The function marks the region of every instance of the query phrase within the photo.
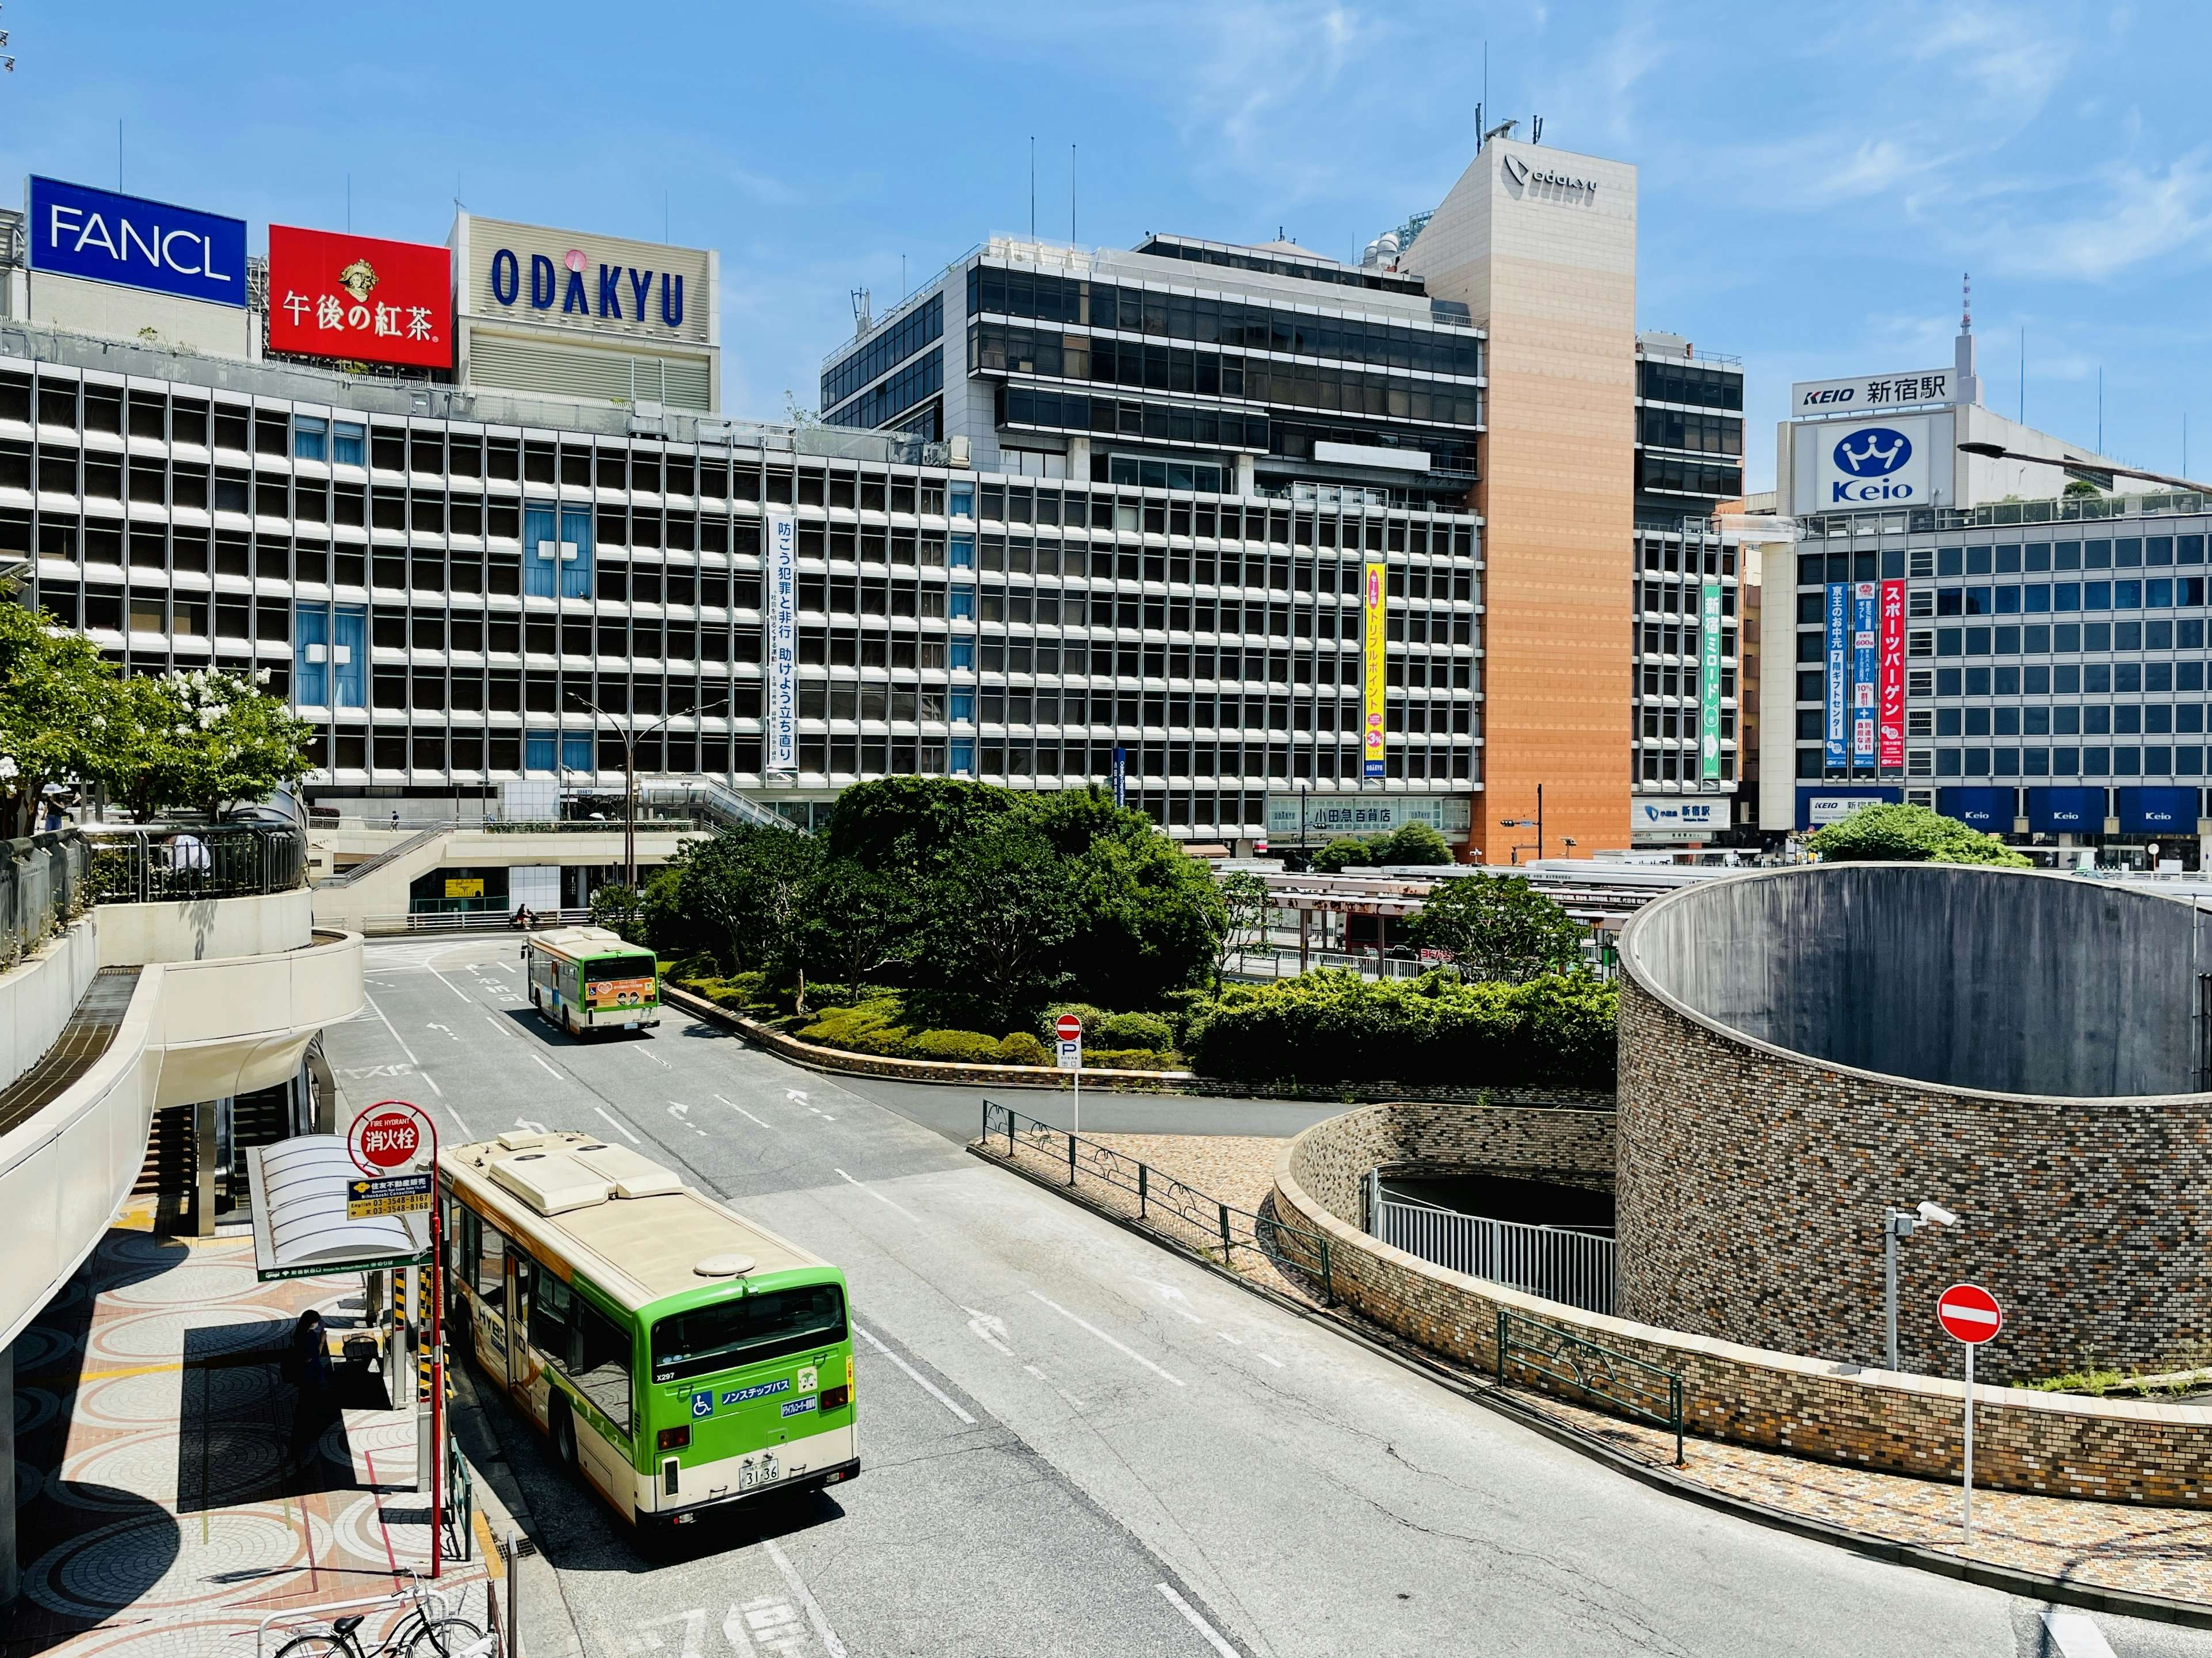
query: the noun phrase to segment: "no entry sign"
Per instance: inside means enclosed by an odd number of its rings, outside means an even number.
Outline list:
[[[1936,1310],[1939,1321],[1945,1332],[1967,1345],[1977,1345],[1990,1340],[2000,1333],[2003,1317],[1998,1303],[1989,1291],[1973,1284],[1958,1284],[1942,1292]]]
[[[1082,1034],[1081,1017],[1073,1014],[1062,1014],[1056,1018],[1054,1028],[1057,1039],[1063,1042],[1080,1041]]]
[[[406,1167],[434,1155],[434,1130],[419,1108],[404,1101],[386,1101],[361,1111],[353,1121],[348,1137],[349,1151],[356,1166],[365,1174],[375,1177]]]

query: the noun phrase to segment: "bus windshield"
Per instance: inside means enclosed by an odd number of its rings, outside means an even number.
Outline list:
[[[581,965],[584,981],[588,983],[615,980],[641,979],[651,981],[657,974],[657,961],[649,954],[632,955],[611,955],[586,958]]]
[[[737,1368],[842,1342],[848,1338],[844,1300],[838,1285],[824,1284],[757,1293],[661,1319],[653,1327],[653,1380],[661,1383]]]

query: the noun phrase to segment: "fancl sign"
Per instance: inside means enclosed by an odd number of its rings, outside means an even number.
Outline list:
[[[68,276],[241,308],[246,306],[246,225],[239,220],[33,175],[29,179],[28,215],[30,263],[33,272]]]

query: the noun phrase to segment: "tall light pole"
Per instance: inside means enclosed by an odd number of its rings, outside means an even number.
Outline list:
[[[1922,1225],[1935,1224],[1954,1227],[1960,1224],[1955,1213],[1933,1202],[1923,1201],[1911,1212],[1891,1207],[1885,1209],[1883,1224],[1885,1285],[1886,1368],[1893,1373],[1899,1370],[1897,1268],[1899,1240],[1909,1236]]]
[[[2212,495],[2212,485],[2180,477],[2068,456],[2055,457],[2012,450],[1999,444],[1985,441],[1960,441],[1955,446],[1960,452],[1982,458],[2014,459],[2042,465],[2080,474],[2103,476],[2108,479],[2122,477],[2140,478],[2181,489]]]
[[[569,693],[571,699],[595,715],[595,733],[598,720],[615,720],[615,732],[623,745],[625,787],[624,847],[625,882],[633,893],[636,891],[635,754],[636,741],[665,727],[678,714],[674,710],[643,728],[633,728],[573,689]],[[720,708],[726,699],[718,700],[684,712],[696,719]]]

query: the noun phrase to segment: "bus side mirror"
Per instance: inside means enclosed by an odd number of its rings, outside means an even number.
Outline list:
[[[518,958],[526,962],[530,955],[529,947],[526,945],[518,950]]]

